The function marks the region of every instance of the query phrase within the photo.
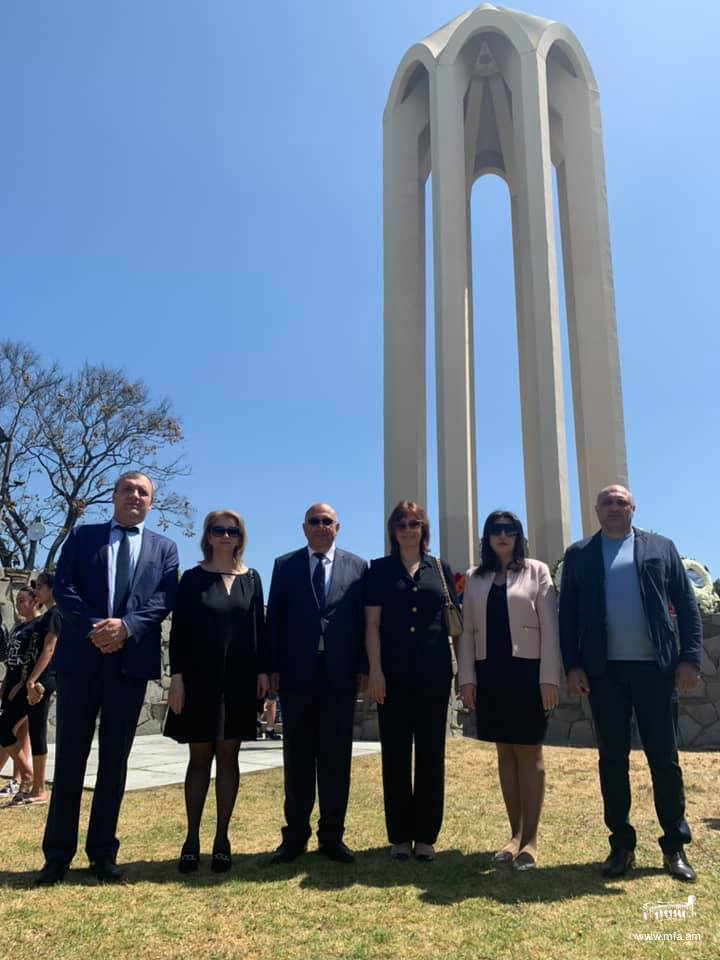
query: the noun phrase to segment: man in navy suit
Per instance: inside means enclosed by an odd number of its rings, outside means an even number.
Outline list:
[[[113,495],[114,517],[109,523],[83,525],[74,529],[65,542],[57,568],[54,595],[63,618],[63,628],[56,652],[57,678],[57,732],[55,774],[43,846],[46,862],[35,883],[48,886],[62,880],[76,852],[81,795],[87,760],[99,714],[99,761],[85,849],[93,872],[101,881],[116,881],[123,876],[115,861],[119,845],[116,828],[126,780],[127,762],[148,680],[159,677],[161,624],[173,607],[178,581],[178,550],[172,541],[145,528],[144,522],[152,505],[154,489],[150,478],[136,471],[123,474],[116,483]]]
[[[335,539],[340,528],[334,508],[319,502],[308,508],[303,525],[308,546],[276,559],[268,598],[267,625],[273,663],[271,685],[280,692],[282,706],[286,827],[282,830],[283,840],[273,856],[273,863],[289,863],[305,851],[311,832],[310,821],[317,785],[320,813],[318,828],[319,852],[335,861],[349,863],[354,859],[352,851],[342,841],[350,784],[354,708],[358,686],[368,672],[364,646],[364,618],[362,584],[367,564],[363,559],[335,547]]]

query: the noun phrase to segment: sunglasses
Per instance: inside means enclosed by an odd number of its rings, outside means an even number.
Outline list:
[[[334,526],[335,522],[332,518],[328,517],[323,517],[313,516],[308,519],[307,522],[311,527],[316,527],[321,525],[325,527],[329,527]]]
[[[240,528],[237,526],[231,526],[227,527],[219,525],[213,525],[208,529],[212,536],[221,537],[225,535],[231,538],[239,538],[241,534]]]
[[[395,528],[403,531],[408,530],[416,530],[422,527],[422,523],[417,520],[411,520],[407,521],[399,521],[394,524]]]
[[[508,536],[518,536],[518,531],[515,525],[511,523],[494,523],[489,526],[488,533],[497,536],[504,534]]]

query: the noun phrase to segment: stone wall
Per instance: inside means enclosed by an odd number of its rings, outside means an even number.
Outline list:
[[[680,745],[684,749],[691,748],[695,749],[720,748],[720,613],[703,617],[703,653],[700,682],[695,690],[680,697],[679,710]],[[572,698],[568,696],[563,683],[560,704],[549,721],[546,742],[553,745],[595,746],[596,742],[590,709],[587,698]],[[475,736],[474,715],[465,713],[462,724],[466,736]],[[640,746],[640,742],[633,718],[633,746]]]
[[[704,644],[700,682],[696,690],[680,698],[680,741],[683,748],[720,748],[720,613],[703,617]],[[587,698],[569,698],[563,686],[560,704],[551,717],[548,728],[547,743],[555,745],[594,746],[596,741]],[[150,681],[138,725],[138,734],[153,734],[161,732],[167,706],[167,692],[169,685],[169,661],[168,654],[169,620],[163,624],[162,660],[164,673],[160,681]],[[356,709],[354,738],[358,740],[375,740],[379,738],[376,705],[360,698]],[[468,736],[475,736],[474,715],[465,711],[454,698],[449,710],[448,733],[463,732]],[[14,576],[16,583],[0,578],[0,619],[9,627],[13,621],[13,592],[22,580]],[[53,702],[50,712],[48,736],[51,743],[55,738],[55,711]],[[638,733],[633,729],[634,744],[639,745]]]

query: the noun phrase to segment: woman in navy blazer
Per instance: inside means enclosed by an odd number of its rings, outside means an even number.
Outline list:
[[[516,515],[505,510],[492,512],[485,521],[481,549],[481,564],[467,572],[463,605],[464,627],[458,649],[460,694],[467,707],[476,709],[478,738],[496,743],[499,777],[511,829],[511,840],[493,855],[496,862],[512,862],[516,869],[524,871],[537,866],[537,830],[543,801],[545,780],[542,750],[548,712],[558,705],[560,658],[556,598],[549,570],[543,562],[526,558],[523,526]]]

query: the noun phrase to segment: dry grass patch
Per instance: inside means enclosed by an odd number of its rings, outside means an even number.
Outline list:
[[[524,876],[492,865],[489,855],[507,838],[492,746],[466,740],[449,743],[445,821],[435,864],[393,863],[387,858],[378,757],[356,759],[346,838],[358,855],[352,867],[330,863],[311,852],[292,865],[271,867],[268,854],[278,842],[282,807],[282,772],[272,771],[244,776],[233,826],[234,867],[230,875],[216,876],[208,870],[213,821],[212,795],[208,802],[201,871],[188,879],[177,875],[175,864],[183,836],[184,816],[181,786],[127,794],[121,822],[121,862],[127,869],[127,883],[102,887],[84,870],[81,856],[64,884],[48,891],[30,885],[42,859],[39,849],[45,814],[42,808],[0,811],[0,900],[3,922],[0,956],[74,960],[79,957],[225,960],[229,958],[383,960],[391,958],[471,960],[588,960],[689,957],[714,960],[720,955],[720,884],[719,753],[685,753],[683,763],[688,791],[688,816],[696,838],[688,852],[701,880],[693,887],[683,886],[663,874],[648,774],[641,754],[633,753],[634,819],[639,835],[638,868],[623,881],[603,882],[597,866],[607,852],[593,750],[547,748],[548,791],[541,833],[541,868]],[[642,919],[645,901],[685,901],[690,892],[697,897],[697,916],[692,920],[649,923]],[[701,934],[700,942],[641,942],[637,934]],[[89,795],[84,798],[83,823],[89,810]]]

